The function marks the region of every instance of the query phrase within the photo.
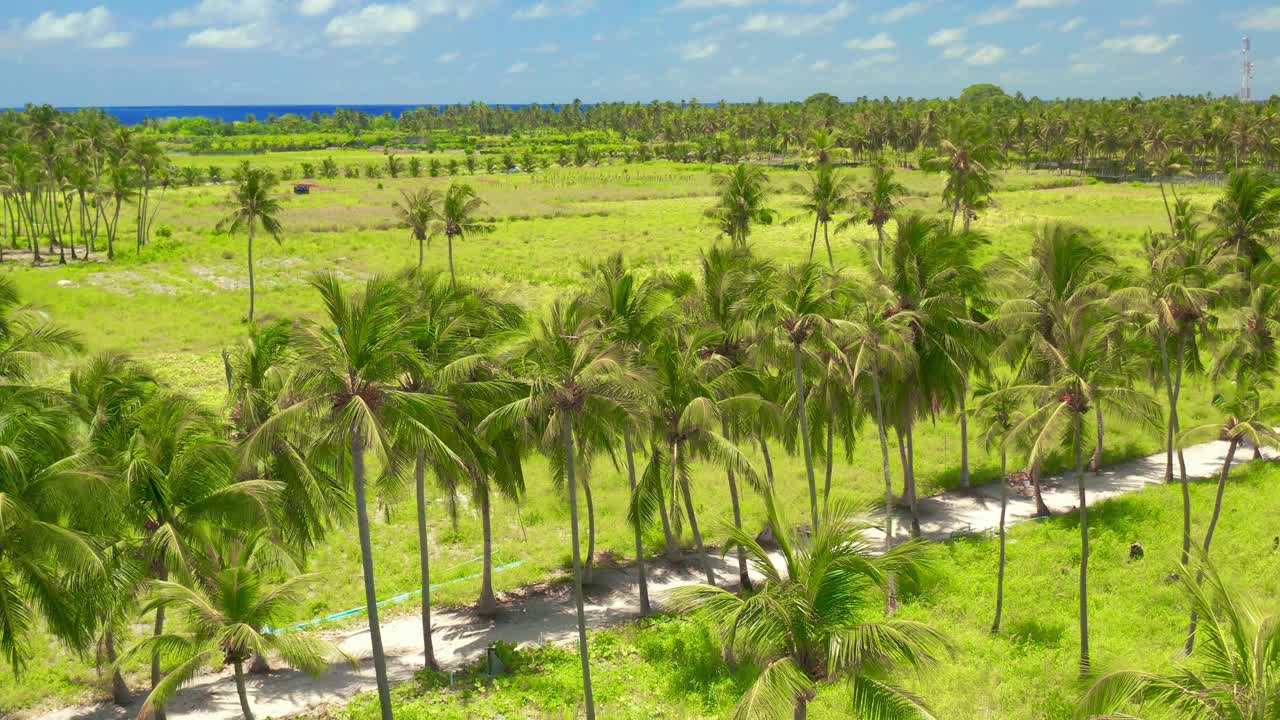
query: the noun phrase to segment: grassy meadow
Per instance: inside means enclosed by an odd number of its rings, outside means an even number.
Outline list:
[[[988,535],[934,545],[932,576],[908,595],[900,617],[924,622],[945,632],[954,644],[953,660],[899,679],[928,702],[936,717],[949,719],[1068,720],[1083,686],[1077,676],[1076,567],[1079,561],[1079,524],[1071,515],[1015,526],[1009,533],[1005,615],[1001,635],[990,634],[999,543]],[[1129,668],[1168,672],[1179,663],[1187,618],[1186,596],[1172,579],[1179,555],[1180,488],[1169,484],[1101,503],[1090,511],[1090,638],[1100,670]],[[730,671],[721,660],[715,633],[695,618],[662,617],[594,633],[591,640],[593,686],[599,712],[609,718],[690,720],[725,717],[750,683],[750,670]],[[515,673],[489,682],[473,675],[446,691],[447,678],[424,673],[395,690],[397,717],[403,720],[460,720],[477,717],[513,717],[548,720],[570,717],[581,696],[581,675],[573,649],[538,648],[522,652]],[[1280,511],[1280,466],[1262,465],[1236,470],[1228,487],[1213,556],[1228,585],[1268,612],[1280,611],[1280,552],[1272,520]],[[374,720],[379,716],[376,695],[366,692],[348,707],[313,713],[310,720]],[[810,708],[810,718],[832,720],[850,717],[845,694],[828,687]],[[1196,535],[1202,534],[1214,493],[1214,482],[1192,484]],[[1145,557],[1130,561],[1129,548],[1134,541],[1144,545]]]
[[[112,263],[101,246],[92,262],[32,267],[8,252],[0,270],[15,281],[23,297],[81,335],[89,351],[123,350],[150,364],[165,379],[214,407],[221,407],[225,388],[220,350],[242,337],[248,301],[245,238],[213,231],[226,210],[230,184],[168,188],[155,223],[156,238],[137,255],[126,219]],[[460,280],[490,286],[534,311],[579,283],[580,265],[619,251],[640,268],[691,271],[718,233],[702,213],[713,201],[709,166],[658,162],[463,177],[487,202],[495,232],[467,238],[454,247]],[[939,549],[939,579],[914,599],[906,612],[936,622],[962,641],[962,656],[983,661],[953,663],[918,685],[944,717],[1061,717],[1073,663],[1071,520],[1065,518],[1021,528],[1011,549],[1009,637],[985,638],[987,600],[993,580],[991,544],[986,539],[952,543]],[[371,178],[320,180],[309,196],[293,195],[290,183],[279,183],[285,233],[280,243],[260,236],[255,245],[259,319],[319,316],[318,294],[305,283],[310,272],[327,269],[354,283],[376,274],[396,272],[417,260],[417,245],[394,221],[390,207],[403,189],[447,185],[449,178]],[[1167,569],[1174,523],[1173,494],[1158,490],[1108,506],[1099,521],[1098,658],[1168,660],[1170,641],[1177,597],[1156,581]],[[980,259],[1026,251],[1034,225],[1051,219],[1079,223],[1103,238],[1122,263],[1135,264],[1144,232],[1166,222],[1160,191],[1153,185],[1099,185],[1082,178],[1014,170],[1003,175],[992,207],[975,225],[991,237]],[[499,592],[562,573],[569,562],[568,507],[550,485],[544,463],[532,459],[527,475],[529,496],[519,509],[498,498],[494,514],[495,549],[524,564],[494,575]],[[90,658],[78,658],[50,639],[47,659],[18,682],[0,666],[0,715],[106,696]],[[418,574],[412,497],[380,497],[373,534],[380,597],[415,588]],[[311,569],[325,576],[293,614],[299,621],[363,604],[355,533],[339,530],[310,556]],[[627,497],[624,471],[602,460],[590,478],[597,510],[597,550],[629,558],[633,541],[624,520]],[[917,428],[917,475],[923,493],[954,486],[960,455],[958,425],[948,416]],[[439,496],[432,515],[433,569],[464,565],[480,554],[480,520],[464,506],[456,531]],[[382,163],[379,152],[343,151],[173,157],[175,164],[231,168],[244,159],[280,170],[331,157],[340,165]],[[871,432],[848,460],[836,457],[834,493],[861,501],[877,498],[879,449]],[[806,259],[810,225],[802,219],[755,229],[750,241],[758,253],[786,264]],[[723,475],[704,467],[698,473],[694,500],[713,539],[728,514]],[[1223,522],[1226,533],[1262,532],[1264,506],[1279,511],[1280,496],[1263,484],[1264,474],[1251,472],[1245,486],[1259,498]],[[1104,458],[1113,459],[1157,451],[1161,433],[1116,422],[1110,424]],[[706,704],[685,706],[675,695],[660,701],[664,717],[714,716],[732,696],[721,679],[686,691],[705,695]],[[939,209],[942,177],[899,170],[911,194],[907,207],[933,212]],[[775,457],[780,493],[800,518],[804,464],[798,457]],[[1180,408],[1186,428],[1211,418],[1211,387],[1191,379]],[[875,232],[867,225],[832,239],[837,265],[856,269],[861,261],[857,243]],[[773,206],[784,220],[798,213],[796,198],[786,191],[804,172],[775,170]],[[1139,570],[1108,562],[1108,552],[1141,538],[1151,553]],[[477,579],[444,587],[434,596],[441,605],[463,605],[475,599]],[[976,482],[995,480],[999,461],[975,443],[970,457]],[[1125,578],[1138,571],[1161,607],[1149,609]],[[1206,208],[1218,190],[1191,185],[1180,193]],[[759,529],[765,512],[756,498],[746,497],[746,525]],[[445,246],[441,240],[427,249],[427,265],[444,268]],[[1275,574],[1247,586],[1276,595]],[[635,647],[628,629],[617,631],[617,647]],[[646,657],[642,650],[620,652],[618,663]],[[66,368],[52,368],[51,381],[64,382]],[[651,551],[661,546],[660,531],[647,538]],[[837,708],[824,706],[819,717],[839,717]],[[417,606],[404,603],[390,612],[414,612]],[[667,682],[658,664],[652,682]],[[630,677],[624,665],[616,682]]]

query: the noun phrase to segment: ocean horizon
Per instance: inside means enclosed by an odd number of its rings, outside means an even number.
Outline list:
[[[59,110],[71,112],[86,107],[96,107],[108,113],[125,125],[138,125],[150,119],[205,117],[226,122],[242,121],[252,114],[257,120],[263,120],[269,115],[295,114],[305,117],[313,113],[328,115],[340,108],[361,111],[371,115],[381,115],[388,113],[397,118],[406,111],[424,107],[445,108],[452,104],[438,103],[414,103],[410,104],[329,104],[307,105],[303,104],[251,105],[165,105],[143,106],[57,106]],[[491,103],[489,107],[501,107],[516,109],[526,107],[530,103]],[[547,103],[546,107],[558,109],[560,104]],[[15,111],[23,108],[8,108]]]

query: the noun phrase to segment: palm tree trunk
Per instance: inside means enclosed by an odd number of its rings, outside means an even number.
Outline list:
[[[907,496],[911,519],[911,535],[917,538],[921,535],[918,510],[918,494],[914,472],[914,431],[913,423],[908,425],[905,433],[906,441],[908,488]]]
[[[959,398],[959,415],[961,442],[961,458],[960,479],[961,487],[969,488],[971,484],[969,465],[968,424],[966,401],[968,390],[966,381],[962,386]]]
[[[668,560],[672,562],[679,562],[683,560],[683,553],[673,531],[661,482],[657,484],[659,514],[664,533],[665,553]]]
[[[812,531],[815,536],[818,531],[819,524],[816,481],[809,433],[802,366],[802,356],[800,344],[793,344],[793,357],[794,375],[797,397],[797,413],[799,417],[799,425],[800,439],[806,466],[811,512]]]
[[[493,565],[491,517],[491,497],[488,485],[484,482],[478,482],[478,489],[479,501],[482,524],[482,585],[477,605],[477,614],[482,617],[494,617],[497,613],[497,605],[492,583]]]
[[[1073,416],[1073,447],[1078,488],[1079,516],[1081,535],[1081,557],[1079,575],[1079,593],[1080,671],[1082,675],[1088,672],[1090,664],[1088,628],[1088,570],[1089,548],[1086,487],[1082,451],[1082,419],[1078,413]]]
[[[774,488],[774,470],[768,443],[764,430],[762,428],[759,433],[759,441],[762,455],[766,471],[766,476],[770,488]]]
[[[419,248],[418,270],[421,271],[423,266],[425,257],[424,252],[425,238],[421,236],[417,237]]]
[[[882,267],[883,263],[884,230],[883,223],[876,223],[877,237],[877,265]]]
[[[1170,405],[1166,433],[1166,453],[1165,482],[1173,482],[1173,466],[1174,438],[1177,431],[1176,426],[1176,417],[1173,385],[1168,354],[1167,339],[1164,333],[1160,332],[1157,339],[1160,354],[1161,368],[1166,390],[1166,395]],[[1186,554],[1190,539],[1184,536],[1184,549],[1183,564],[1186,564]]]
[[[385,657],[378,618],[377,597],[375,583],[369,519],[366,499],[364,450],[359,428],[352,426],[350,445],[354,495],[357,513],[358,531],[370,637],[382,720],[393,720],[393,716]]]
[[[453,253],[453,235],[446,232],[448,257],[448,261],[450,276],[450,283],[452,288],[456,288],[456,278]]]
[[[584,568],[584,583],[590,585],[593,581],[594,558],[595,552],[596,530],[593,496],[588,478],[585,474],[581,480],[588,517],[588,537],[587,556]]]
[[[645,616],[650,615],[650,605],[645,564],[645,557],[641,527],[638,523],[634,526],[634,534],[636,553],[636,565],[638,580],[640,615]],[[634,451],[630,424],[624,428],[624,444],[626,455],[629,485],[632,497],[636,495],[637,484],[634,457]]]
[[[872,378],[876,417],[882,460],[882,469],[885,485],[885,536],[884,547],[886,552],[892,548],[893,538],[893,491],[887,437],[885,430],[878,361],[872,360]],[[894,578],[889,577],[887,585],[886,613],[892,614],[897,608],[896,587]]]
[[[738,491],[734,472],[732,466],[727,466],[726,471],[735,528],[742,531],[742,517]],[[745,548],[737,547],[737,557],[740,579],[740,592],[749,592],[752,586],[748,570]],[[729,439],[729,429],[727,421],[722,416],[722,434]]]
[[[1213,537],[1221,512],[1225,487],[1239,442],[1238,437],[1233,436],[1229,443],[1228,451],[1221,469],[1216,491],[1214,508],[1206,532],[1202,548],[1205,559],[1207,559]],[[1198,619],[1196,611],[1192,609],[1187,638],[1184,651],[1189,654],[1193,648]],[[1196,582],[1197,586],[1203,580],[1203,568],[1197,572]]]
[[[709,556],[705,550],[689,488],[687,478],[681,477],[678,468],[678,461],[680,444],[678,440],[672,440],[672,456],[673,470],[685,507],[685,511],[689,521],[690,529],[694,539],[695,550],[702,559],[703,568],[709,585],[716,586],[716,578]]]
[[[114,632],[108,629],[105,633],[103,642],[107,659],[111,666],[112,678],[112,699],[114,704],[122,707],[128,705],[131,700],[130,692],[120,670],[116,665],[117,657],[115,646]]]
[[[795,701],[794,712],[793,716],[794,720],[807,720],[808,716],[807,707],[809,701],[807,695],[801,694],[797,694]]]
[[[1003,608],[1005,572],[1006,568],[1006,521],[1008,494],[1007,459],[1007,450],[1001,445],[1001,474],[1000,478],[1001,490],[1001,497],[1000,516],[998,529],[999,545],[999,557],[997,581],[995,616],[991,630],[991,634],[997,634],[1000,629]]]
[[[254,720],[248,698],[242,660],[236,660],[233,664],[236,684],[242,713],[244,720]]]
[[[828,256],[830,268],[834,270],[834,261],[832,248],[829,237],[829,223],[825,222],[822,225],[825,245]]]
[[[807,262],[812,263],[814,254],[816,249],[816,241],[819,224],[819,219],[816,215],[812,232],[810,249]]]
[[[1172,234],[1176,234],[1175,226],[1164,187],[1163,179],[1161,178],[1158,183],[1160,190],[1170,229]]]
[[[1034,501],[1036,508],[1036,517],[1047,517],[1052,514],[1043,499],[1042,490],[1040,482],[1040,463],[1037,461],[1032,464],[1030,471],[1030,477],[1032,484]]]
[[[568,487],[571,522],[572,559],[574,574],[574,596],[576,609],[579,649],[583,678],[584,700],[587,720],[595,720],[595,711],[591,680],[583,594],[582,567],[580,548],[577,498],[574,459],[574,448],[571,419],[561,422],[561,433],[565,456],[566,479]]]
[[[252,657],[249,669],[249,674],[254,675],[267,675],[272,671],[266,656],[262,653],[255,653]]]
[[[254,264],[253,261],[253,251],[254,229],[255,222],[251,220],[248,225],[248,237],[247,246],[249,289],[250,299],[248,317],[248,322],[252,325],[254,318],[255,294]]]
[[[834,425],[831,408],[828,403],[828,415],[826,419],[826,445],[824,475],[823,506],[824,515],[828,508],[833,476],[833,469],[834,453],[833,449],[834,439]]]
[[[434,670],[439,668],[434,656],[431,626],[429,543],[426,512],[427,502],[425,488],[425,450],[420,449],[415,460],[415,485],[417,508],[417,519],[422,605],[421,609],[424,653],[424,666]]]
[[[108,260],[114,260],[114,242],[118,226],[121,207],[121,198],[116,196],[113,220],[108,226]]]
[[[151,658],[150,676],[151,682],[151,689],[153,692],[162,679],[161,664],[161,656],[159,650],[153,650]],[[158,637],[164,634],[166,608],[162,605],[157,608],[154,621],[153,636]],[[161,581],[166,581],[168,577],[168,568],[162,565],[156,577]],[[156,710],[154,716],[155,720],[166,720],[167,714],[162,706]]]
[[[1102,408],[1100,403],[1095,403],[1095,413],[1096,431],[1097,435],[1095,448],[1090,460],[1090,471],[1095,475],[1100,475],[1100,469],[1101,457],[1103,449],[1104,431]]]

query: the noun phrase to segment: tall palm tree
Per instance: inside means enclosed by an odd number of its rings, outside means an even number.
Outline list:
[[[418,269],[421,270],[424,262],[424,248],[436,217],[436,207],[439,201],[437,192],[425,186],[415,191],[401,190],[402,200],[393,204],[393,209],[402,226],[407,227],[419,246]],[[395,156],[388,155],[389,160]]]
[[[1019,399],[1009,392],[1014,380],[1011,376],[1003,375],[975,388],[977,403],[974,412],[983,425],[982,437],[984,446],[989,450],[993,447],[999,447],[1001,468],[1000,477],[1000,515],[998,528],[999,550],[995,611],[991,631],[993,635],[999,633],[1002,620],[1006,563],[1006,521],[1009,483],[1007,463],[1010,433],[1024,419]]]
[[[672,318],[673,297],[651,279],[640,279],[632,269],[627,268],[620,253],[611,256],[595,266],[590,275],[591,287],[588,300],[607,339],[618,346],[633,367],[639,368],[644,366],[653,343],[659,338],[664,324]],[[651,613],[641,523],[636,512],[631,512],[628,517],[633,527],[636,555],[640,611],[642,616]],[[623,431],[624,450],[630,493],[633,507],[639,500],[635,460],[635,439],[638,434],[637,427],[642,418],[630,417]]]
[[[1002,339],[995,354],[1009,363],[1018,377],[1035,382],[1044,381],[1048,372],[1043,353],[1036,350],[1041,340],[1051,346],[1058,344],[1063,330],[1059,326],[1063,319],[1077,316],[1106,298],[1115,263],[1101,243],[1081,227],[1060,223],[1049,223],[1034,229],[1031,252],[1025,258],[999,257],[988,266],[993,291],[1002,300],[995,315],[989,322],[992,331]],[[1051,514],[1042,499],[1039,482],[1039,457],[1032,457],[1031,474],[1037,514],[1043,516]]]
[[[453,247],[455,239],[461,240],[470,235],[492,232],[493,227],[482,222],[476,214],[485,203],[470,185],[452,182],[443,195],[437,194],[439,204],[436,208],[434,226],[436,231],[444,235],[448,244],[448,260],[451,283],[456,286],[457,282],[454,266]]]
[[[883,156],[878,156],[871,163],[872,173],[869,186],[857,195],[857,201],[867,213],[867,223],[875,228],[877,237],[876,260],[878,264],[883,264],[883,247],[885,243],[885,227],[901,204],[901,198],[907,194],[907,188],[897,181],[892,168]]]
[[[822,230],[830,267],[834,270],[834,260],[830,240],[830,225],[834,220],[836,214],[848,210],[853,203],[852,183],[849,177],[842,174],[824,162],[808,175],[808,183],[793,182],[790,192],[801,197],[801,213],[787,222],[794,222],[812,215],[814,222],[808,261],[812,264],[819,227]],[[850,222],[837,223],[837,232]]]
[[[969,209],[978,207],[993,190],[993,172],[1000,160],[999,148],[992,142],[986,126],[978,122],[958,120],[947,129],[948,136],[939,143],[937,156],[930,159],[925,165],[927,169],[945,173],[947,177],[943,192],[943,200],[951,212],[949,228],[953,231],[960,211],[965,208],[964,229],[968,230],[970,218]]]
[[[891,670],[930,668],[946,651],[949,643],[938,631],[914,621],[870,619],[868,609],[891,576],[918,576],[925,563],[923,546],[912,541],[878,555],[861,539],[863,533],[874,527],[871,520],[842,503],[833,504],[812,539],[804,541],[779,516],[771,496],[766,495],[770,521],[783,559],[783,570],[776,567],[770,554],[748,533],[729,527],[727,546],[747,548],[754,569],[766,579],[755,594],[741,597],[710,585],[688,585],[671,590],[667,598],[675,611],[702,613],[721,630],[724,642],[737,658],[747,658],[762,669],[733,712],[733,718],[807,718],[808,706],[821,686],[838,686],[846,694],[855,716],[892,719],[932,717],[920,699],[884,679]]]
[[[1086,673],[1090,663],[1088,624],[1088,571],[1089,549],[1087,499],[1083,458],[1084,418],[1100,403],[1112,411],[1156,427],[1159,408],[1152,399],[1131,387],[1132,367],[1117,365],[1107,340],[1112,330],[1110,322],[1084,307],[1055,322],[1055,343],[1036,336],[1033,347],[1045,369],[1042,382],[1020,382],[999,395],[1030,402],[1036,406],[1011,431],[1012,438],[1030,447],[1030,463],[1037,464],[1050,452],[1068,442],[1072,453],[1077,484],[1081,534],[1081,554],[1079,578],[1080,669]]]
[[[382,719],[391,720],[393,713],[379,622],[366,492],[366,455],[371,453],[383,468],[396,462],[396,437],[433,456],[462,462],[441,438],[452,435],[452,409],[446,398],[400,389],[400,380],[406,369],[418,362],[411,329],[417,319],[404,311],[408,304],[402,286],[381,276],[368,280],[360,294],[345,293],[335,275],[318,272],[311,280],[325,307],[324,322],[305,322],[293,340],[298,362],[285,390],[296,401],[264,422],[246,441],[248,454],[260,453],[291,432],[304,428],[341,458],[340,465],[350,468],[357,521],[366,603]]]
[[[774,213],[766,207],[769,190],[769,178],[762,167],[743,162],[726,173],[713,175],[713,179],[718,195],[716,205],[707,211],[708,216],[714,219],[720,231],[737,246],[744,246],[750,234],[752,224],[770,224]]]
[[[914,373],[915,359],[912,326],[916,319],[911,311],[885,312],[893,303],[893,298],[874,286],[871,292],[857,299],[849,316],[836,321],[838,335],[849,370],[851,386],[856,390],[864,377],[869,377],[881,455],[881,468],[885,485],[884,528],[884,549],[887,553],[893,546],[893,489],[886,428],[884,385],[902,381]],[[891,577],[887,589],[886,607],[891,612],[897,607],[896,586]]]
[[[279,200],[271,195],[271,191],[276,179],[267,169],[249,167],[247,163],[235,175],[236,186],[231,195],[232,212],[219,221],[216,227],[217,231],[236,232],[244,229],[247,233],[247,260],[250,297],[248,323],[253,324],[255,303],[255,287],[253,253],[255,230],[259,227],[279,243],[283,232],[283,228],[278,217],[281,211]]]
[[[177,662],[148,695],[139,713],[142,718],[163,707],[193,675],[216,663],[232,666],[243,719],[254,720],[246,685],[245,664],[251,657],[277,653],[291,666],[315,675],[323,673],[332,661],[344,658],[354,662],[331,642],[312,636],[261,630],[285,619],[292,605],[300,601],[307,587],[319,579],[317,575],[297,575],[272,585],[265,572],[248,561],[249,553],[241,552],[241,559],[196,582],[153,581],[150,600],[142,607],[142,612],[163,609],[182,611],[183,630],[145,638],[134,645],[123,654],[117,665],[140,653],[160,649]]]
[[[576,470],[583,459],[575,449],[576,437],[594,437],[613,428],[619,430],[640,410],[636,384],[641,380],[632,373],[618,353],[592,324],[590,309],[580,300],[554,304],[548,317],[541,319],[522,342],[511,350],[511,367],[528,386],[527,396],[495,410],[481,425],[482,429],[522,429],[539,437],[542,449],[564,473],[570,510],[575,599],[586,718],[594,720],[595,710],[591,681],[582,584],[583,580],[578,516]]]
[[[803,264],[781,273],[774,280],[771,294],[757,302],[753,311],[760,321],[772,324],[777,346],[789,351],[796,396],[795,408],[808,408],[805,393],[805,352],[811,340],[828,329],[832,315],[836,308],[838,278],[832,277],[815,264]],[[819,521],[816,480],[807,413],[798,410],[799,440],[805,462],[808,482],[812,526],[816,532]]]
[[[1197,720],[1229,720],[1276,717],[1276,687],[1280,685],[1280,617],[1265,614],[1230,590],[1211,563],[1203,559],[1198,570],[1208,582],[1192,581],[1190,569],[1184,567],[1178,576],[1196,611],[1205,619],[1197,633],[1204,649],[1197,656],[1196,666],[1184,666],[1166,674],[1129,670],[1113,672],[1097,679],[1078,702],[1077,715],[1086,718],[1140,717],[1137,713],[1149,708],[1153,717],[1168,717],[1171,711],[1176,717]]]
[[[1225,438],[1228,442],[1228,448],[1218,480],[1214,505],[1200,551],[1200,560],[1207,560],[1215,531],[1221,515],[1225,488],[1237,449],[1242,442],[1247,442],[1257,449],[1265,446],[1273,448],[1280,447],[1280,432],[1276,431],[1273,424],[1280,415],[1280,404],[1263,400],[1257,381],[1251,377],[1245,384],[1238,385],[1234,396],[1230,400],[1220,395],[1213,400],[1222,417],[1219,421],[1187,430],[1179,439],[1181,446],[1206,439]],[[1188,654],[1192,651],[1197,625],[1197,609],[1193,606],[1185,649]],[[1197,585],[1202,578],[1197,574]]]

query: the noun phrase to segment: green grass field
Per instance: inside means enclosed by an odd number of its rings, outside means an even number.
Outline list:
[[[247,300],[244,237],[215,233],[230,187],[171,187],[164,196],[155,226],[159,236],[136,257],[129,227],[123,227],[116,260],[32,268],[8,256],[0,271],[14,278],[23,297],[82,335],[89,350],[125,350],[153,366],[164,379],[219,408],[224,388],[220,350],[243,335]],[[619,250],[642,268],[692,270],[717,233],[702,212],[712,203],[709,167],[702,165],[655,163],[560,169],[540,173],[465,177],[488,202],[496,231],[460,242],[455,255],[461,279],[494,287],[534,311],[578,284],[580,265]],[[293,196],[288,184],[280,184],[286,234],[280,244],[260,237],[256,245],[259,319],[318,315],[318,297],[305,281],[314,270],[331,270],[354,282],[416,262],[417,246],[394,223],[390,209],[400,190],[426,184],[442,187],[449,179],[326,179],[308,196]],[[992,239],[981,259],[1026,251],[1033,226],[1049,219],[1083,224],[1104,239],[1123,263],[1134,264],[1144,232],[1165,222],[1160,193],[1153,185],[1094,185],[1081,178],[1012,171],[1003,177],[993,208],[976,223]],[[530,494],[520,511],[499,500],[494,511],[495,548],[524,564],[495,576],[496,589],[505,591],[561,571],[568,563],[568,507],[551,487],[543,463],[534,460],[527,474]],[[18,682],[0,667],[0,713],[103,696],[90,659],[77,658],[49,640],[48,660]],[[415,527],[409,498],[383,497],[373,531],[379,595],[386,596],[414,588],[417,576]],[[319,583],[294,615],[300,620],[362,605],[358,551],[351,534],[341,529],[311,555],[311,568],[334,580]],[[918,428],[916,462],[922,493],[954,486],[960,454],[958,426],[947,416]],[[591,478],[598,515],[598,550],[629,557],[632,540],[624,521],[627,498],[625,475],[602,461]],[[480,553],[479,520],[464,507],[457,533],[451,529],[442,497],[432,513],[433,568],[446,568],[470,561]],[[835,494],[859,500],[878,498],[878,449],[873,436],[856,447],[852,463],[836,458]],[[809,249],[805,223],[779,223],[755,230],[751,240],[757,252],[786,264],[804,259]],[[713,528],[728,515],[723,475],[703,467],[696,478],[695,500],[704,523]],[[1158,433],[1117,422],[1109,425],[1107,459],[1153,453],[1161,444]],[[250,159],[278,169],[331,156],[340,164],[380,163],[381,154],[359,151],[260,154]],[[940,204],[941,177],[899,171],[910,192],[909,207],[934,212]],[[781,495],[799,518],[803,464],[797,457],[776,459]],[[1211,418],[1210,387],[1193,379],[1181,407],[1185,427]],[[862,226],[834,240],[836,264],[855,269],[860,262],[855,240],[871,236],[872,228]],[[777,194],[774,205],[784,219],[797,213],[795,197],[783,192],[804,173],[778,170],[771,175]],[[445,606],[469,603],[479,589],[475,580],[444,587],[435,597]],[[978,482],[996,478],[999,459],[974,446],[971,463]],[[1020,659],[1016,664],[964,663],[946,672],[1030,672]],[[232,167],[240,157],[175,156],[176,163]],[[1206,208],[1217,192],[1211,187],[1189,187],[1182,193]],[[764,518],[757,498],[745,498],[747,524],[758,529]],[[948,547],[949,565],[980,549],[966,543]],[[428,248],[427,264],[444,265],[443,243]],[[957,679],[936,689],[945,696],[973,679]],[[1069,627],[1062,642],[1062,659],[1070,656]],[[657,549],[661,537],[649,536],[650,549]]]
[[[938,719],[1068,720],[1082,686],[1077,676],[1076,568],[1079,561],[1079,525],[1076,517],[1058,517],[1013,527],[1009,535],[1005,617],[1001,635],[990,634],[999,543],[989,536],[947,542],[933,548],[934,573],[929,581],[909,594],[900,615],[942,629],[955,645],[953,659],[925,672],[895,678],[926,699]],[[1182,590],[1169,579],[1178,564],[1181,496],[1177,486],[1160,486],[1100,504],[1090,512],[1091,570],[1090,626],[1093,655],[1097,669],[1170,670],[1179,660],[1189,610]],[[747,667],[733,673],[721,662],[716,637],[696,618],[663,618],[592,634],[592,676],[599,712],[606,718],[723,718],[752,678]],[[570,649],[538,649],[525,654],[528,665],[491,683],[473,678],[451,691],[442,691],[440,678],[424,677],[396,689],[396,716],[405,720],[450,720],[475,717],[515,717],[550,720],[569,717],[581,698],[579,661]],[[1270,464],[1236,471],[1228,487],[1213,557],[1228,584],[1270,613],[1280,612],[1280,556],[1272,520],[1280,511],[1280,467]],[[348,707],[315,715],[326,720],[372,720],[378,716],[376,695],[364,694]],[[839,689],[826,689],[810,709],[810,717],[831,720],[850,717]],[[1213,501],[1214,484],[1206,481],[1192,485],[1196,537],[1201,536]],[[1133,542],[1143,543],[1145,557],[1131,562],[1128,549]]]

